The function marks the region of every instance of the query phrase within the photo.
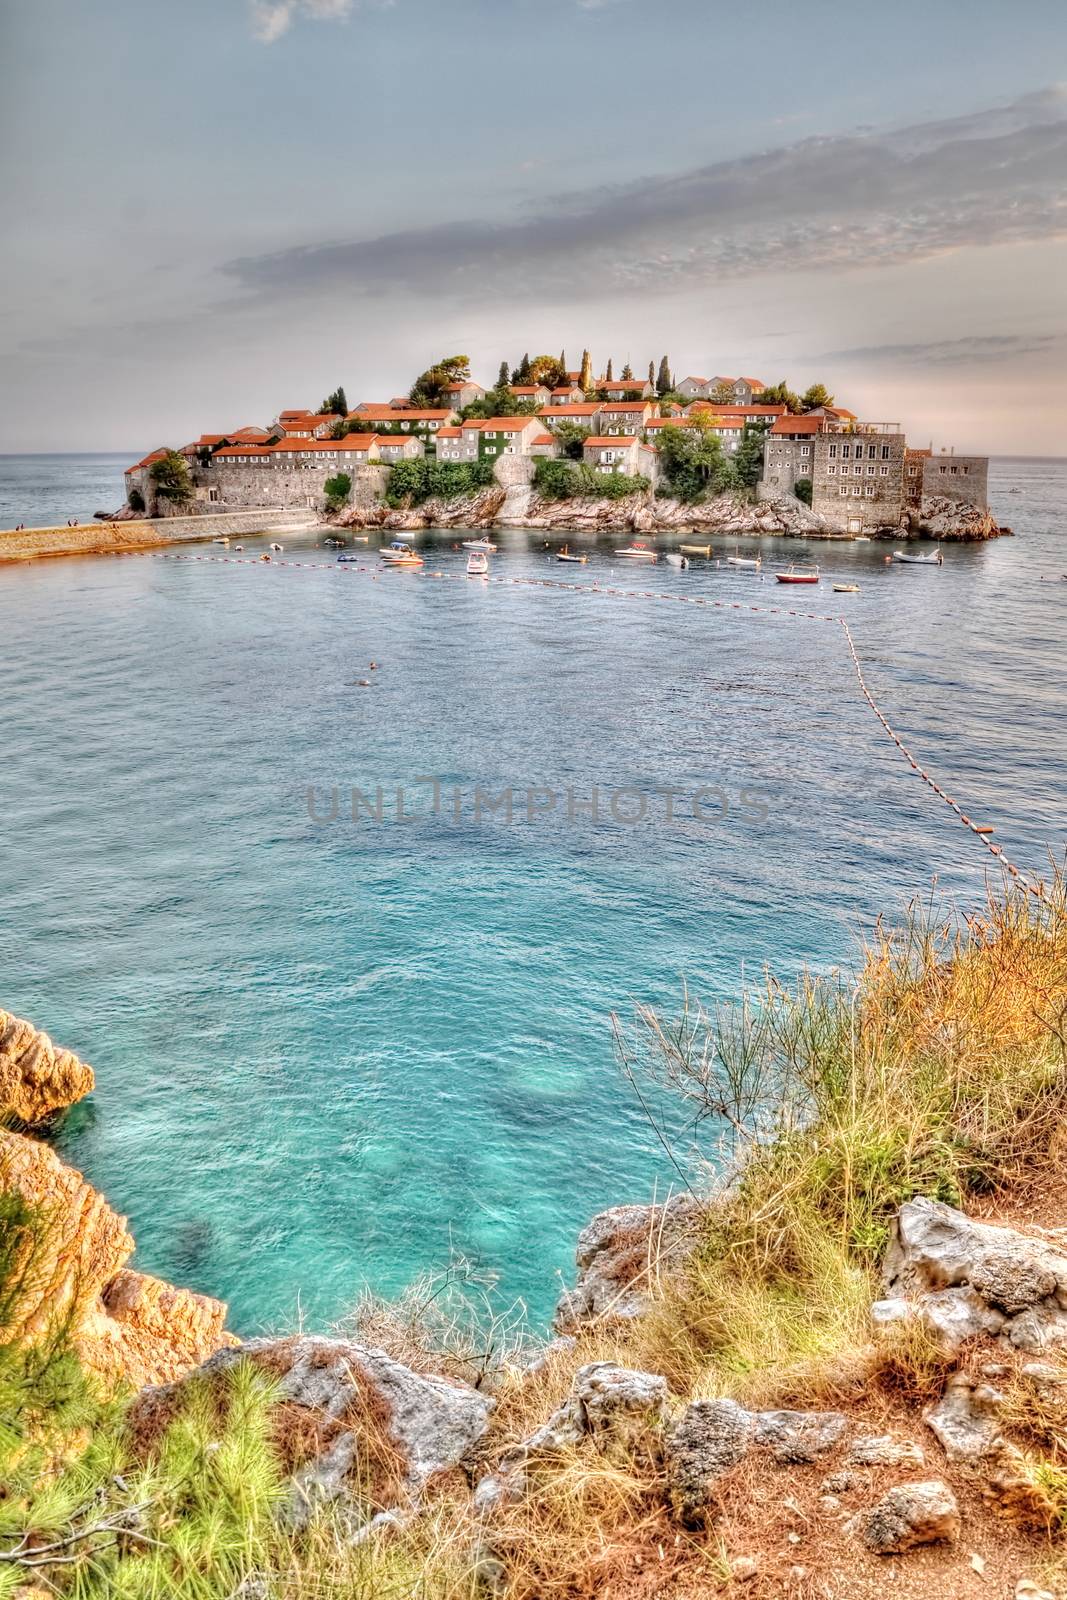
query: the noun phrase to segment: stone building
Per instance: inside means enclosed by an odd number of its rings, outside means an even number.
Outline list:
[[[504,456],[527,456],[532,454],[534,440],[540,438],[545,432],[544,423],[536,416],[509,417],[484,419],[478,425],[476,436],[478,443],[478,455],[492,459]],[[470,423],[463,425],[465,435],[471,427]]]
[[[720,375],[714,377],[688,376],[676,385],[677,391],[688,399],[710,399],[718,390],[729,391],[730,404],[750,405],[755,394],[763,391],[765,387],[763,381],[750,377],[725,377]]]
[[[655,485],[659,475],[658,454],[655,448],[635,435],[612,437],[588,437],[583,447],[583,463],[599,474],[644,475]]]
[[[549,398],[549,405],[556,406],[577,403],[581,403],[585,400],[584,392],[581,388],[579,383],[573,382],[553,389]]]
[[[509,392],[518,403],[534,404],[538,407],[544,407],[550,402],[552,391],[547,385],[540,383],[522,385],[509,385]]]
[[[639,434],[658,413],[658,404],[648,399],[632,401],[608,401],[603,403],[599,419],[599,433],[607,435]]]
[[[781,495],[794,495],[797,480],[812,480],[815,438],[827,425],[827,419],[822,416],[807,415],[799,416],[784,415],[776,420],[766,437],[762,474],[758,489],[760,499],[774,499]]]
[[[983,509],[987,507],[988,477],[988,457],[956,455],[954,451],[936,453],[925,452],[922,475],[922,501],[940,498]]]
[[[851,533],[901,526],[905,514],[904,493],[905,439],[898,423],[869,423],[841,424],[827,421],[825,429],[813,437],[812,509],[833,530]]]
[[[478,400],[484,399],[487,391],[479,384],[470,379],[463,381],[457,381],[444,386],[441,393],[445,403],[457,412]]]
[[[538,414],[538,418],[545,427],[551,429],[563,423],[572,423],[592,433],[598,432],[604,402],[583,402],[553,405],[542,409]]]
[[[380,435],[412,433],[421,439],[431,453],[435,448],[436,435],[440,428],[452,425],[458,420],[457,412],[451,408],[414,408],[364,402],[344,419],[347,425],[360,429],[371,429]]]
[[[646,380],[626,379],[601,380],[596,387],[604,390],[608,400],[623,401],[653,397],[655,393],[654,386]]]

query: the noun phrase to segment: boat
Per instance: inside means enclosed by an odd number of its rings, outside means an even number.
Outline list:
[[[230,542],[228,537],[222,537],[214,539],[213,543],[217,545],[228,546]]]
[[[497,546],[484,537],[476,540],[464,541],[462,545],[463,549],[489,554],[497,552]]]
[[[369,534],[355,534],[350,536],[353,544],[369,544]]]
[[[762,563],[762,557],[748,558],[735,555],[726,557],[726,564],[736,568],[760,570]]]
[[[268,553],[263,553],[259,558],[261,562],[266,563],[270,563],[272,559],[271,555]]]
[[[283,547],[280,543],[272,542],[269,547],[272,552],[283,553]]]
[[[485,576],[488,572],[488,557],[484,550],[472,549],[469,554],[466,568],[468,576]]]
[[[240,553],[244,553],[244,545],[238,544],[234,546],[235,552]]]
[[[681,544],[679,547],[681,553],[692,555],[699,555],[709,559],[711,555],[711,545],[699,546],[688,544]]]
[[[853,542],[871,542],[870,536],[864,535],[855,535],[853,538]]]
[[[780,572],[775,574],[777,582],[787,584],[816,584],[819,580],[819,569],[798,569],[792,565],[785,573]]]
[[[586,564],[588,560],[587,554],[575,554],[570,552],[568,546],[564,545],[556,554],[555,559],[560,562],[579,564]]]
[[[833,583],[832,588],[833,592],[840,593],[856,593],[860,592],[860,586],[857,584],[843,583]]]
[[[365,558],[361,554],[341,552],[336,559],[336,564],[346,564],[360,562]]]
[[[387,567],[420,567],[424,565],[423,558],[409,545],[402,541],[394,540],[388,548],[380,550],[380,558]]]
[[[629,546],[614,552],[617,556],[636,561],[656,562],[657,558],[657,553],[642,541],[636,541]]]
[[[687,555],[676,552],[670,552],[665,556],[665,560],[673,566],[685,569],[689,567],[689,559]]]
[[[933,553],[925,554],[914,554],[897,550],[892,553],[892,561],[899,564],[943,565],[943,553],[939,550]]]

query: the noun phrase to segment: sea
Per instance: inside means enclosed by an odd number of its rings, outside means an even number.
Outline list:
[[[576,1233],[597,1210],[694,1183],[719,1159],[715,1129],[690,1127],[674,1103],[636,1097],[618,1052],[641,1051],[636,1009],[734,1000],[766,977],[851,970],[878,916],[894,919],[912,899],[969,913],[999,881],[996,859],[914,773],[862,699],[840,626],[803,615],[846,615],[871,693],[922,765],[1025,873],[1064,857],[1067,816],[1067,462],[996,460],[990,502],[1015,537],[946,549],[944,567],[886,565],[884,544],[714,541],[717,554],[763,552],[762,574],[705,561],[627,570],[612,539],[590,547],[586,566],[560,566],[539,533],[501,529],[491,575],[536,583],[468,581],[456,532],[417,536],[428,556],[424,572],[378,572],[374,549],[342,571],[314,533],[282,536],[284,554],[262,563],[271,535],[245,537],[246,554],[205,544],[155,554],[57,559],[0,568],[4,757],[0,770],[0,1001],[91,1062],[98,1087],[55,1132],[58,1148],[130,1221],[139,1269],[227,1300],[238,1331],[333,1325],[369,1290],[392,1295],[423,1274],[468,1270],[541,1328],[572,1269]],[[124,456],[0,458],[0,525],[56,523],[119,504]],[[820,563],[818,588],[783,590],[773,573],[791,561]],[[831,594],[831,581],[858,582],[859,594]],[[664,604],[671,593],[708,604]]]

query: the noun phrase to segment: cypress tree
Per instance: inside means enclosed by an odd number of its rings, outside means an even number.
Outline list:
[[[621,381],[632,381],[634,376],[632,367],[628,362],[624,367],[621,376]]]
[[[497,387],[502,389],[507,387],[509,383],[509,367],[507,361],[503,360],[500,365],[497,382]]]
[[[612,358],[609,357],[606,368],[605,376],[606,382],[611,382],[613,379],[613,369]]]
[[[650,360],[648,370],[648,384],[654,391],[656,383],[655,365],[653,360]]]
[[[670,392],[673,386],[667,355],[663,355],[661,361],[656,382],[657,393],[662,396]]]
[[[593,376],[590,352],[584,348],[582,355],[580,377],[579,382],[583,391],[590,392],[593,388]]]

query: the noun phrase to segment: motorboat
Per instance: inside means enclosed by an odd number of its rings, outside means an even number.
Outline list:
[[[485,576],[488,572],[488,557],[484,550],[472,549],[469,553],[466,570],[468,576]]]
[[[358,553],[349,553],[341,551],[338,555],[336,559],[337,564],[347,564],[359,562],[364,559],[363,555]]]
[[[577,554],[569,552],[569,547],[565,544],[556,554],[555,558],[558,562],[578,564],[586,564],[588,560],[587,554]]]
[[[897,550],[892,553],[892,562],[900,564],[943,565],[944,558],[941,550],[926,554],[915,554]]]
[[[212,542],[217,545],[228,546],[230,542],[229,537],[221,537],[216,539]]]
[[[670,552],[664,557],[667,563],[678,568],[687,569],[690,563],[688,556],[679,552]]]
[[[792,566],[785,572],[780,572],[775,574],[777,582],[785,584],[816,584],[819,580],[819,568],[808,569],[798,568]]]
[[[759,570],[762,565],[762,557],[751,558],[736,555],[726,557],[726,564],[733,567],[742,569]]]
[[[628,560],[653,562],[657,561],[657,553],[642,541],[636,541],[629,546],[615,551],[615,555]]]
[[[244,553],[244,545],[238,544],[233,547],[236,553]]]
[[[461,548],[471,551],[481,552],[487,554],[496,553],[497,546],[484,537],[479,539],[464,541]]]
[[[272,542],[269,547],[271,551],[278,553],[283,553],[283,547],[280,543]]]
[[[860,587],[858,584],[846,583],[835,583],[831,586],[834,593],[856,593],[860,592]]]
[[[381,550],[380,555],[381,560],[387,567],[406,568],[423,567],[424,559],[409,545],[402,541],[395,540],[386,548]]]

